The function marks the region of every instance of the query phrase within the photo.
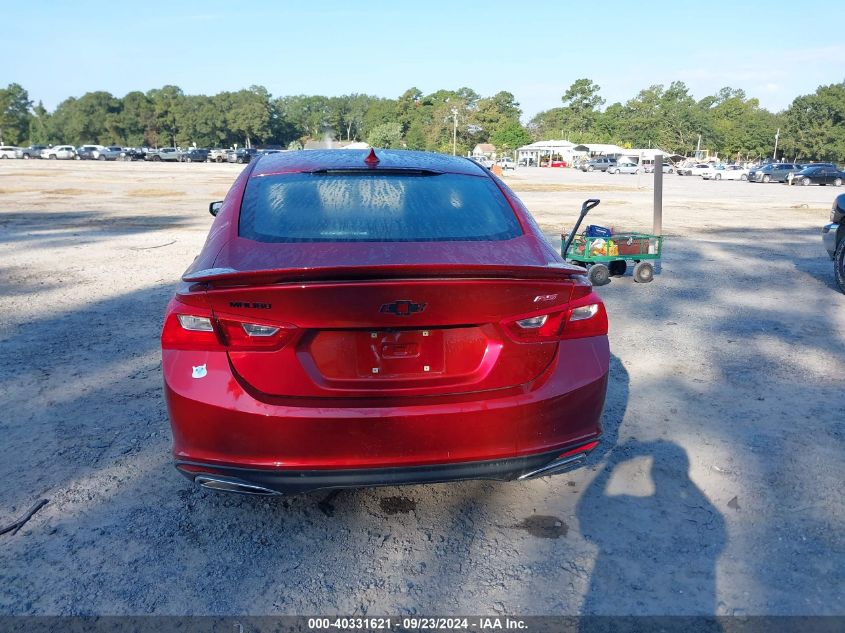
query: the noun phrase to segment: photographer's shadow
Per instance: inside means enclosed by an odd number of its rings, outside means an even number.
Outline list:
[[[577,512],[581,533],[599,548],[588,591],[581,611],[582,615],[716,615],[716,562],[725,545],[726,535],[724,518],[689,477],[689,461],[685,450],[672,442],[662,441],[643,443],[631,441],[613,450],[605,467],[594,479],[579,501]]]

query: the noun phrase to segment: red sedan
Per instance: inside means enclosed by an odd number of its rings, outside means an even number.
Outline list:
[[[524,206],[500,179],[468,159],[422,152],[333,150],[277,153],[254,160],[239,176],[223,202],[210,205],[215,218],[204,248],[186,273],[167,310],[162,336],[163,373],[177,469],[197,483],[212,489],[258,494],[294,493],[315,489],[483,479],[526,479],[572,469],[598,443],[610,358],[605,307],[579,269],[564,263],[547,241]]]

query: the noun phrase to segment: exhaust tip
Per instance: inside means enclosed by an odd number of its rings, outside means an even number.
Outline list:
[[[194,482],[204,488],[218,491],[257,496],[276,496],[281,494],[276,491],[257,485],[235,480],[209,476],[207,475],[199,475],[194,478]]]
[[[573,469],[580,466],[586,461],[587,453],[580,453],[558,459],[540,468],[517,477],[519,481],[523,481],[562,473]]]

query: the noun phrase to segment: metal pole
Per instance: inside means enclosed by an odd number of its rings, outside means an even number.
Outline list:
[[[653,228],[652,233],[655,235],[662,235],[662,213],[663,183],[663,173],[662,169],[663,163],[663,154],[655,154],[654,159],[654,191],[653,214]]]
[[[775,143],[773,155],[773,160],[776,160],[776,156],[779,137],[779,129],[778,127],[775,138]]]
[[[457,122],[457,109],[453,108],[452,110],[454,126],[453,127],[453,156],[456,155],[456,144]]]

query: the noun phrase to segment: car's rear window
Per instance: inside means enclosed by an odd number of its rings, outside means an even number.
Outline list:
[[[344,171],[263,176],[251,178],[247,185],[240,213],[239,235],[260,242],[366,242],[506,240],[522,234],[517,218],[503,195],[490,178],[457,174],[352,172]]]

